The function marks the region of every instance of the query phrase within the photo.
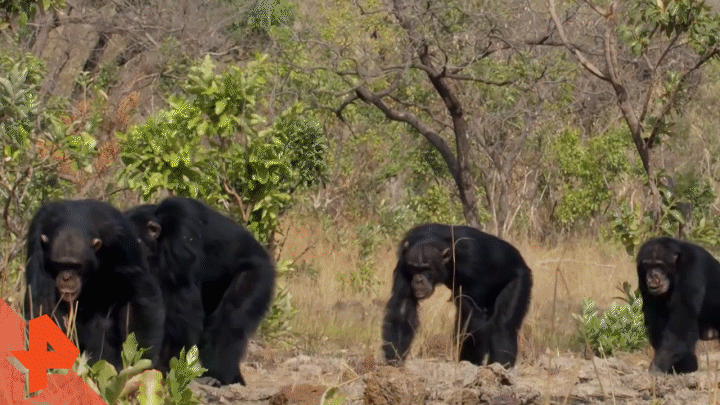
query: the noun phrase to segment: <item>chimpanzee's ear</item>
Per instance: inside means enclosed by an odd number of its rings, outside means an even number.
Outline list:
[[[148,233],[152,239],[158,239],[161,233],[162,229],[160,224],[154,221],[148,221],[147,226]]]
[[[442,253],[444,263],[446,263],[446,264],[452,261],[453,257],[453,253],[451,249],[450,248],[446,248]]]
[[[680,264],[684,258],[682,256],[682,251],[681,247],[677,244],[676,243],[672,243],[669,247],[669,257],[672,262],[672,264],[676,266]]]

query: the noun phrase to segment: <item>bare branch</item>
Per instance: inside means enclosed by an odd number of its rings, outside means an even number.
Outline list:
[[[426,125],[416,116],[409,112],[398,111],[390,107],[379,97],[363,87],[358,87],[356,90],[358,97],[362,100],[378,108],[384,113],[386,117],[392,120],[406,123],[411,126],[427,139],[441,154],[448,165],[450,172],[455,176],[458,170],[458,164],[447,143],[434,131]]]
[[[582,0],[592,8],[595,12],[604,17],[608,17],[609,15],[609,11],[602,8],[597,5],[593,2],[588,0]]]
[[[358,0],[353,1],[356,7],[360,10],[360,14],[363,15],[369,15],[381,13],[387,11],[383,8],[376,9],[374,10],[366,11],[362,6]]]
[[[563,43],[568,50],[572,53],[585,69],[595,76],[605,81],[609,81],[608,77],[599,70],[593,63],[589,61],[579,49],[571,44],[564,31],[562,24],[559,19],[556,12],[554,0],[548,0],[550,13]]]
[[[657,71],[660,65],[669,52],[680,37],[680,32],[678,31],[672,39],[655,64],[652,70],[652,74],[649,86],[648,87],[642,110],[640,114],[639,122],[643,122],[649,108],[652,98],[653,89],[657,83],[658,79]],[[648,59],[648,66],[651,66]],[[647,56],[645,56],[645,57],[647,61]]]
[[[678,30],[673,37],[666,48],[658,59],[654,67],[654,70],[657,70],[660,65],[678,40],[680,38],[681,32],[682,31]]]
[[[443,75],[450,79],[465,81],[471,81],[481,83],[488,85],[492,85],[500,87],[516,83],[519,79],[512,80],[496,81],[484,79],[468,75],[448,74]]]
[[[533,126],[534,122],[538,115],[538,111],[532,111],[525,114],[524,124],[519,138],[515,143],[514,147],[507,158],[505,163],[503,169],[508,174],[515,165],[515,163],[530,133],[530,128]]]
[[[517,80],[513,80],[495,81],[474,76],[450,73],[449,72],[465,70],[463,67],[451,66],[443,66],[443,71],[439,72],[430,65],[416,63],[412,63],[409,67],[422,70],[427,74],[450,79],[464,81],[469,81],[481,83],[489,85],[500,86],[505,86],[517,82]],[[406,70],[408,66],[404,65],[394,65],[383,69],[384,72],[396,71],[401,70]]]
[[[447,129],[452,130],[452,124],[444,121],[436,117],[436,115],[430,107],[424,104],[412,103],[402,99],[396,95],[388,95],[388,97],[396,103],[408,109],[413,109],[418,110],[426,114],[428,118],[438,125],[443,129]]]
[[[3,175],[3,181],[6,188],[9,186],[7,198],[3,211],[3,216],[5,224],[9,231],[13,233],[16,237],[21,238],[23,237],[20,226],[11,218],[10,209],[11,202],[15,201],[17,187],[24,182],[25,178],[31,175],[32,171],[32,167],[28,167],[13,183],[11,187],[6,178]]]
[[[617,60],[617,52],[614,34],[614,19],[612,16],[606,19],[606,24],[604,36],[604,49],[607,68],[609,76],[609,80],[615,91],[617,99],[618,105],[622,112],[628,126],[646,172],[650,176],[652,173],[652,168],[650,167],[649,154],[647,147],[642,138],[642,126],[630,102],[627,90],[619,77],[619,70]],[[610,6],[611,15],[617,3],[613,2]]]
[[[676,100],[680,89],[687,78],[690,74],[699,68],[712,58],[720,53],[720,48],[716,47],[699,59],[693,67],[682,74],[682,75],[673,89],[671,94],[662,109],[660,115],[662,117],[666,115]],[[659,132],[661,120],[656,120],[651,130],[651,133],[647,140],[648,147],[652,146]]]
[[[343,122],[346,122],[342,114],[343,110],[349,105],[359,98],[356,94],[349,94],[343,101],[338,108],[330,110]]]
[[[226,169],[224,161],[222,161],[221,165],[223,177],[222,178],[222,186],[225,192],[229,194],[235,201],[240,212],[243,222],[247,222],[250,212],[250,207],[245,207],[242,201],[242,199],[232,187],[230,187],[227,181]]]

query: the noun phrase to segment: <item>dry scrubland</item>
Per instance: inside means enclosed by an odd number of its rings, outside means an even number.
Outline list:
[[[454,311],[448,289],[439,286],[431,298],[421,304],[421,328],[413,345],[410,359],[402,369],[380,365],[380,327],[385,303],[389,295],[391,275],[395,264],[395,241],[383,241],[375,251],[376,277],[382,282],[376,292],[365,296],[344,291],[338,276],[355,270],[360,263],[357,258],[357,240],[342,235],[353,235],[351,228],[326,228],[312,220],[286,220],[285,226],[287,238],[281,249],[281,258],[314,263],[316,272],[302,271],[280,282],[288,286],[298,313],[292,325],[295,336],[291,343],[257,341],[242,366],[248,387],[230,386],[219,389],[195,385],[194,390],[205,403],[264,404],[319,404],[323,393],[335,386],[345,397],[344,404],[457,404],[718,404],[719,356],[717,343],[701,342],[698,347],[700,371],[689,375],[652,377],[647,371],[653,350],[619,354],[611,359],[587,356],[569,343],[577,324],[570,314],[578,312],[582,298],[593,297],[601,308],[607,308],[620,293],[614,287],[625,280],[637,284],[632,258],[620,247],[591,240],[575,240],[553,247],[544,247],[530,241],[508,239],[517,246],[534,272],[533,299],[520,341],[521,351],[517,366],[509,372],[495,365],[483,367],[453,361],[450,335]],[[560,279],[554,300],[556,268],[567,283],[567,289]],[[555,306],[555,324],[553,328],[553,302]]]
[[[338,275],[351,272],[358,266],[357,249],[352,242],[338,243],[332,230],[324,230],[317,222],[304,220],[295,224],[285,223],[287,240],[281,251],[281,258],[311,262],[317,267],[315,279],[306,274],[297,274],[288,281],[294,302],[299,311],[293,329],[307,338],[311,348],[314,342],[324,342],[320,347],[327,348],[326,341],[341,348],[361,348],[368,355],[379,355],[380,328],[385,302],[389,298],[392,274],[396,261],[396,244],[403,235],[398,235],[395,241],[384,241],[375,253],[375,275],[381,283],[376,293],[368,296],[343,292]],[[547,348],[554,347],[552,335],[552,311],[555,302],[557,341],[561,350],[567,348],[568,339],[574,332],[576,324],[570,313],[579,311],[582,298],[592,297],[601,308],[609,305],[620,292],[614,287],[625,280],[637,285],[633,258],[627,255],[622,247],[591,240],[577,240],[553,247],[540,246],[532,241],[507,239],[518,248],[533,271],[534,281],[531,307],[525,321],[527,326],[525,348],[530,344],[543,351]],[[437,334],[449,335],[453,325],[454,306],[449,302],[450,290],[440,286],[431,298],[421,303],[421,330],[412,352],[417,355],[423,340]],[[556,300],[554,296],[556,268],[562,276],[558,281]]]
[[[509,372],[494,366],[479,367],[453,360],[451,335],[454,311],[448,288],[439,286],[431,298],[421,303],[421,325],[405,368],[385,367],[380,362],[380,329],[385,303],[389,296],[396,257],[396,244],[402,235],[380,241],[373,257],[375,276],[379,283],[375,291],[363,295],[344,289],[341,277],[357,269],[362,263],[358,258],[358,242],[352,225],[330,226],[292,214],[283,223],[286,239],[279,246],[280,258],[300,262],[300,270],[278,281],[289,288],[297,315],[291,323],[291,335],[267,341],[260,335],[250,346],[247,359],[241,365],[248,386],[233,385],[217,388],[193,384],[192,388],[203,404],[278,405],[318,405],[323,394],[329,389],[337,389],[344,397],[344,405],[379,404],[387,405],[442,404],[467,405],[490,404],[720,404],[720,353],[717,342],[702,342],[697,346],[701,371],[685,376],[650,376],[647,371],[652,349],[605,358],[586,356],[571,340],[578,323],[570,314],[579,312],[582,299],[592,297],[601,309],[607,308],[620,293],[615,287],[624,281],[637,284],[633,260],[620,246],[589,239],[567,241],[555,246],[542,246],[530,240],[507,239],[517,246],[533,271],[534,283],[531,307],[524,323],[517,366]],[[18,280],[13,292],[3,297],[12,304],[20,303],[22,282]],[[559,277],[555,295],[556,268]]]

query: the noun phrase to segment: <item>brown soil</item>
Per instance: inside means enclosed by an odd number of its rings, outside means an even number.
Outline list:
[[[605,359],[598,358],[584,359],[582,355],[564,354],[559,355],[541,354],[531,363],[523,362],[510,371],[496,365],[478,367],[465,362],[460,363],[436,358],[411,359],[401,368],[385,366],[366,356],[346,356],[345,358],[298,356],[282,361],[246,361],[242,366],[247,386],[234,385],[217,388],[193,384],[192,389],[200,396],[202,404],[221,404],[320,405],[323,397],[330,397],[328,390],[335,387],[332,397],[344,396],[344,401],[331,402],[337,404],[358,405],[362,404],[381,405],[449,404],[458,405],[492,404],[499,405],[546,404],[717,404],[720,397],[718,390],[720,375],[717,371],[720,360],[720,352],[708,353],[698,350],[702,371],[682,376],[652,376],[647,372],[648,357],[647,353],[622,355]]]

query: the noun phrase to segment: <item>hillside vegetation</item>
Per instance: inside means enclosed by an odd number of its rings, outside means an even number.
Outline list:
[[[622,292],[622,282],[638,285],[632,256],[643,241],[654,235],[680,236],[720,253],[720,98],[720,15],[703,3],[690,0],[585,2],[500,0],[308,0],[112,0],[3,1],[0,11],[0,128],[3,162],[0,168],[0,211],[5,230],[0,238],[1,296],[17,307],[24,292],[24,243],[30,218],[43,202],[58,198],[96,198],[123,209],[172,194],[200,198],[246,225],[273,253],[281,273],[275,302],[256,339],[273,356],[346,354],[379,358],[380,328],[399,239],[413,224],[432,222],[475,225],[516,245],[534,272],[532,303],[521,334],[521,358],[530,363],[545,355],[568,351],[588,354],[593,345],[579,336],[583,300],[591,298],[602,315]],[[422,326],[410,357],[425,357],[433,340],[449,340],[454,314],[449,291],[441,289],[421,306]]]

